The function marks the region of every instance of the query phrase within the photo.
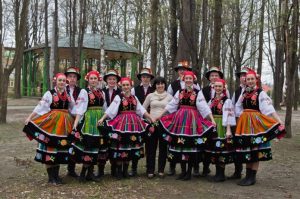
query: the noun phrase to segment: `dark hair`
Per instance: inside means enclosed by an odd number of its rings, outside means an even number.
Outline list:
[[[162,83],[165,84],[165,91],[167,88],[167,84],[165,78],[158,76],[157,78],[156,76],[153,82],[153,86],[155,90],[156,88],[156,84]]]

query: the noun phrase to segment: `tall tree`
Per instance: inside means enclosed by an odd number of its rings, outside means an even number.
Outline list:
[[[158,32],[158,17],[159,9],[158,4],[159,6],[159,0],[151,0],[151,38],[150,42],[151,48],[151,67],[153,74],[156,74],[157,72],[157,65],[158,51],[157,53],[158,46],[157,42]]]
[[[221,43],[221,39],[222,21],[222,0],[214,0],[214,20],[213,39],[213,46],[212,53],[213,57],[212,64],[214,66],[220,66],[220,59]]]
[[[14,25],[18,28],[15,28],[15,42],[16,48],[14,58],[11,65],[6,68],[4,68],[2,78],[3,76],[2,86],[1,84],[2,90],[2,99],[1,104],[0,119],[0,123],[6,123],[7,106],[8,86],[9,81],[9,77],[12,72],[17,66],[17,65],[21,65],[23,56],[24,47],[25,41],[25,37],[28,19],[27,21],[28,13],[28,11],[30,0],[23,0],[21,4],[19,5],[22,5],[21,10],[21,14],[19,10],[15,10],[15,14],[14,16],[19,18],[20,20],[15,19],[16,24]],[[19,12],[18,14],[16,13]]]
[[[262,0],[261,3],[262,4],[261,7],[260,19],[259,26],[259,41],[258,54],[259,54],[258,61],[258,65],[257,72],[260,76],[262,72],[262,66],[263,54],[263,50],[264,38],[263,40],[264,34],[264,24],[265,8],[265,4],[266,0]]]

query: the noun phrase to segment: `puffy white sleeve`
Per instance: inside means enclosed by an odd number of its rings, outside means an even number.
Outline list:
[[[244,109],[243,108],[242,102],[243,100],[243,95],[241,94],[238,99],[238,100],[235,104],[235,115],[236,117],[240,117],[240,116],[242,113]]]
[[[222,117],[223,117],[222,123],[223,124],[221,125],[226,127],[227,125],[234,126],[236,125],[236,121],[235,116],[234,107],[231,100],[229,99],[227,99],[224,104],[223,107],[223,113]]]
[[[103,110],[106,111],[108,107],[107,104],[106,97],[104,92],[102,89],[102,94],[104,99]]]
[[[52,95],[50,91],[47,91],[43,96],[39,103],[38,104],[34,109],[33,112],[37,113],[39,115],[43,115],[51,111],[50,106],[52,102]]]
[[[272,104],[272,100],[271,99],[266,93],[267,92],[261,91],[259,95],[259,108],[262,114],[266,115],[270,115],[275,112],[275,110]]]
[[[112,119],[117,116],[119,108],[121,101],[121,99],[119,95],[117,95],[111,103],[109,107],[107,108],[105,112],[108,116],[111,120]]]
[[[131,90],[131,95],[134,95],[135,97],[135,89],[133,87]]]
[[[137,115],[140,115],[138,116],[143,117],[144,113],[145,115],[146,110],[141,104],[136,96],[135,98],[137,102],[136,111]]]
[[[179,91],[177,91],[175,95],[171,101],[166,105],[165,109],[170,113],[172,113],[178,110],[179,100]]]
[[[86,90],[85,89],[81,89],[81,90],[75,103],[75,105],[72,109],[71,114],[74,115],[81,115],[81,116],[86,112],[88,105],[88,94]]]
[[[173,96],[173,90],[171,84],[170,84],[167,89],[167,92],[171,95]]]
[[[197,83],[193,85],[193,89],[194,88],[200,91],[201,90],[199,84]]]
[[[197,96],[196,103],[197,109],[200,113],[202,116],[202,117],[206,118],[210,113],[211,115],[211,110],[206,101],[202,92],[203,91],[199,91]]]

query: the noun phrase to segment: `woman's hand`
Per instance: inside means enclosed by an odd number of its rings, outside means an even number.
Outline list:
[[[211,121],[214,127],[216,127],[217,126],[215,120],[214,119]]]
[[[231,131],[227,131],[226,134],[226,138],[231,138],[232,136],[232,135]]]
[[[99,127],[100,126],[103,124],[104,120],[102,117],[100,120],[99,119],[97,123]]]
[[[27,125],[31,120],[31,118],[29,116],[25,121],[25,125]]]

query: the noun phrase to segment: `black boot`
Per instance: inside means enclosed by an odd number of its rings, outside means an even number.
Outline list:
[[[56,184],[56,182],[54,178],[54,172],[53,167],[49,167],[51,168],[47,168],[48,179],[48,183],[52,184]]]
[[[56,184],[65,184],[59,176],[59,172],[60,166],[57,166],[53,168],[54,172],[54,178],[56,182]]]
[[[132,169],[130,173],[129,174],[130,177],[134,177],[137,176],[137,169],[138,163],[138,159],[133,159],[132,162]]]
[[[123,163],[123,169],[122,173],[124,178],[128,178],[129,176],[128,172],[128,168],[129,164],[127,163]]]
[[[77,178],[78,176],[75,171],[75,163],[74,162],[70,162],[69,164],[68,162],[68,168],[67,166],[68,173],[67,174],[68,176]]]
[[[216,176],[214,177],[214,181],[217,182],[221,182],[225,181],[226,177],[225,179],[225,167],[222,167],[218,165],[216,165]]]
[[[248,186],[250,177],[252,173],[252,169],[248,168],[246,168],[246,174],[245,178],[238,182],[237,184],[241,186]]]
[[[233,175],[228,178],[229,179],[241,179],[242,173],[241,175],[243,168],[243,167],[242,163],[235,163],[235,171]]]
[[[94,165],[92,165],[88,167],[88,171],[86,176],[86,180],[89,181],[99,182],[101,180],[97,178],[96,178],[94,174]]]
[[[82,168],[79,178],[79,182],[85,182],[86,180],[86,176],[87,168],[89,167],[86,167],[82,166]]]
[[[103,177],[104,175],[104,171],[105,165],[103,164],[98,164],[98,173],[96,177],[99,178]]]
[[[123,176],[122,165],[121,163],[120,165],[116,165],[116,175],[115,176],[117,180],[121,180]]]
[[[169,169],[169,171],[167,175],[170,176],[171,176],[175,175],[176,171],[176,163],[174,162],[170,162]]]
[[[182,180],[186,181],[191,179],[192,165],[191,163],[188,163],[188,168],[186,174]]]
[[[186,163],[181,163],[181,174],[175,179],[178,180],[182,180],[185,176],[187,172],[186,169]]]
[[[210,163],[208,162],[203,162],[203,170],[202,177],[206,177],[211,171],[209,167]]]
[[[193,176],[198,177],[200,176],[199,167],[199,163],[195,163],[194,166],[194,171]]]
[[[114,178],[116,175],[116,164],[113,162],[111,162],[111,174]]]

